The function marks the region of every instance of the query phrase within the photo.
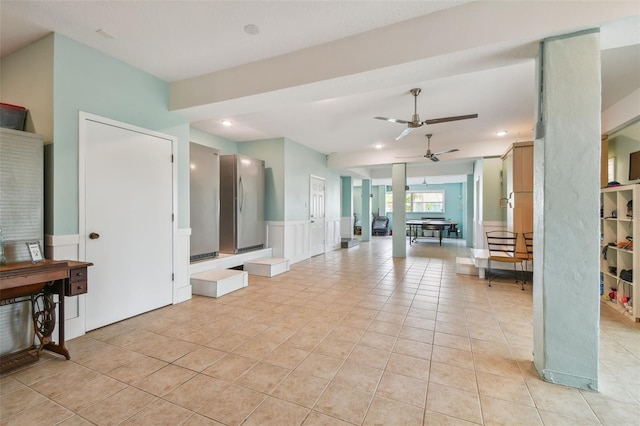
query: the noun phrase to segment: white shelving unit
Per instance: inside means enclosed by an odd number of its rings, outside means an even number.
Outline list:
[[[640,322],[640,284],[638,284],[639,250],[634,251],[633,241],[640,241],[639,217],[640,201],[640,185],[635,184],[601,189],[601,254],[600,258],[601,284],[603,288],[603,301],[634,321]],[[620,275],[623,270],[633,271],[631,280],[622,280]],[[613,296],[608,300],[608,295]]]

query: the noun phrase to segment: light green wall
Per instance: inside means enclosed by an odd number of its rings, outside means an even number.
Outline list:
[[[353,200],[352,196],[353,192],[353,178],[349,176],[341,176],[341,217],[353,217]]]
[[[502,160],[499,158],[486,158],[482,160],[483,166],[483,182],[482,186],[483,196],[483,210],[482,219],[484,222],[499,221],[506,221],[505,210],[499,207],[499,199],[504,196],[500,176],[502,169]]]
[[[629,163],[629,154],[640,150],[640,119],[629,125],[609,135],[608,142],[608,158],[615,157],[615,180],[622,184],[635,183],[640,182],[639,180],[629,181],[628,177]]]
[[[341,216],[340,204],[341,188],[340,184],[341,184],[340,176],[339,172],[327,168],[325,187],[326,189],[326,208],[325,215],[327,219],[332,219],[339,220]]]
[[[324,215],[328,218],[340,218],[340,177],[338,173],[327,168],[326,161],[326,156],[285,138],[271,139],[237,143],[237,148],[239,152],[265,161],[266,170],[265,215],[265,220],[272,221],[292,221],[309,220],[310,180],[310,174],[325,179],[326,210]]]
[[[237,148],[237,143],[217,135],[211,134],[196,128],[190,126],[190,141],[196,143],[214,148],[219,149],[221,155],[228,154],[234,154],[238,153]]]
[[[473,222],[474,206],[475,202],[474,197],[474,174],[468,174],[466,184],[464,189],[466,192],[465,213],[466,221],[465,219],[466,228],[466,232],[463,232],[463,237],[465,237],[467,243],[467,247],[474,247],[474,233],[472,232]]]
[[[53,136],[53,72],[54,50],[54,35],[49,35],[10,55],[0,59],[0,102],[23,106],[28,109],[25,131],[36,133],[42,136],[45,143],[51,143]]]
[[[352,193],[353,199],[353,204],[354,208],[353,211],[356,216],[356,221],[361,221],[362,217],[362,187],[360,186],[354,186],[353,189]]]
[[[175,149],[177,161],[178,211],[178,227],[189,227],[189,183],[188,150],[189,127],[186,119],[167,110],[168,100],[168,84],[131,66],[58,34],[52,34],[43,39],[2,59],[1,88],[8,91],[6,100],[29,107],[32,130],[40,133],[54,144],[45,149],[45,233],[55,235],[76,234],[78,230],[78,143],[79,111],[86,112],[174,136],[179,140]],[[24,72],[35,64],[44,68],[33,72]]]
[[[188,182],[188,143],[189,128],[185,118],[167,111],[168,97],[168,84],[152,76],[59,34],[52,34],[44,39],[3,59],[2,89],[10,87],[6,101],[35,106],[30,109],[31,128],[53,142],[45,151],[45,183],[46,187],[45,210],[45,233],[55,235],[74,234],[78,232],[78,143],[79,111],[86,112],[175,136],[179,142],[176,147],[178,174],[178,225],[185,228],[189,226]],[[40,63],[45,69],[37,73],[16,72],[35,63]],[[22,100],[14,93],[16,86],[24,92]]]
[[[324,182],[327,187],[330,183],[332,188],[326,191],[327,200],[326,204],[327,208],[325,213],[326,217],[339,217],[339,205],[335,206],[339,201],[339,197],[329,201],[328,192],[339,195],[339,186],[336,192],[332,185],[339,184],[339,176],[336,184],[334,173],[329,174],[326,156],[303,146],[293,141],[285,139],[285,190],[286,198],[285,221],[309,220],[310,176],[311,175],[331,180]]]
[[[285,142],[283,138],[271,139],[237,143],[238,152],[245,155],[265,161],[265,220],[270,221],[283,221],[285,216],[286,199],[285,190]]]
[[[174,136],[178,141],[174,151],[177,155],[178,217],[178,227],[189,227],[189,173],[188,154],[189,128],[187,119],[167,110],[168,100],[168,84],[131,66],[86,46],[80,44],[59,34],[54,34],[54,57],[54,168],[52,177],[54,184],[53,228],[48,230],[54,234],[73,234],[78,232],[78,112],[82,111]]]
[[[386,202],[385,204],[386,185],[377,185],[372,187],[372,192],[373,196],[372,203],[372,214],[377,215],[384,216],[385,214]]]

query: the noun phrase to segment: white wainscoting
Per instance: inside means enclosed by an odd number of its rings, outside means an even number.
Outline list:
[[[65,298],[65,340],[69,340],[84,335],[86,331],[85,314],[85,295],[79,295]],[[72,235],[45,235],[45,257],[49,259],[60,260],[79,260],[79,235],[74,234]],[[90,290],[90,285],[91,266],[88,269],[88,286]],[[53,335],[57,336],[57,324]]]
[[[502,230],[506,230],[507,226],[506,222],[502,221],[481,221],[480,224],[481,234],[475,243],[475,248],[480,249],[486,249],[486,233],[491,231]]]
[[[335,250],[341,248],[341,218],[325,218],[325,252]]]
[[[266,246],[272,249],[272,257],[287,258],[293,264],[310,258],[310,220],[304,221],[269,221],[265,222],[266,228]]]
[[[184,229],[177,229],[174,254],[174,294],[173,303],[179,303],[192,298],[189,270],[189,250],[191,228]],[[45,235],[44,244],[45,258],[57,260],[79,260],[79,235]],[[65,339],[69,340],[84,335],[86,331],[85,306],[85,295],[79,295],[65,298]],[[91,267],[88,267],[88,288],[91,292]],[[57,335],[57,325],[53,335]]]
[[[354,220],[352,216],[348,216],[350,217],[342,217],[341,219],[340,228],[341,238],[352,238],[354,234]]]
[[[183,302],[192,298],[192,289],[190,281],[190,242],[191,228],[178,228],[176,232],[175,251],[175,259],[173,293],[173,302],[174,304]]]

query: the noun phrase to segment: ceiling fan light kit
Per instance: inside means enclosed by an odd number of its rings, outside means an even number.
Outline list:
[[[422,127],[420,126],[468,119],[477,118],[478,114],[473,114],[467,115],[446,117],[421,121],[417,111],[417,97],[421,92],[421,88],[415,88],[410,90],[411,95],[414,97],[414,113],[410,121],[385,117],[374,117],[374,119],[382,120],[402,124],[406,124],[407,128],[395,139],[400,140],[406,136],[415,128]]]

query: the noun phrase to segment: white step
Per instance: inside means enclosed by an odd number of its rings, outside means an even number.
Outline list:
[[[192,287],[192,293],[198,295],[217,298],[234,291],[248,286],[248,273],[245,271],[226,269],[215,269],[191,275],[190,280]]]
[[[289,271],[290,267],[289,259],[283,258],[278,258],[267,257],[246,261],[244,263],[243,268],[248,274],[266,277],[272,277]]]
[[[342,238],[341,241],[341,248],[349,248],[360,245],[359,244],[359,239],[353,238]]]
[[[461,257],[456,257],[456,273],[470,275],[478,276],[479,272],[477,267],[475,266],[473,261],[471,258]]]

